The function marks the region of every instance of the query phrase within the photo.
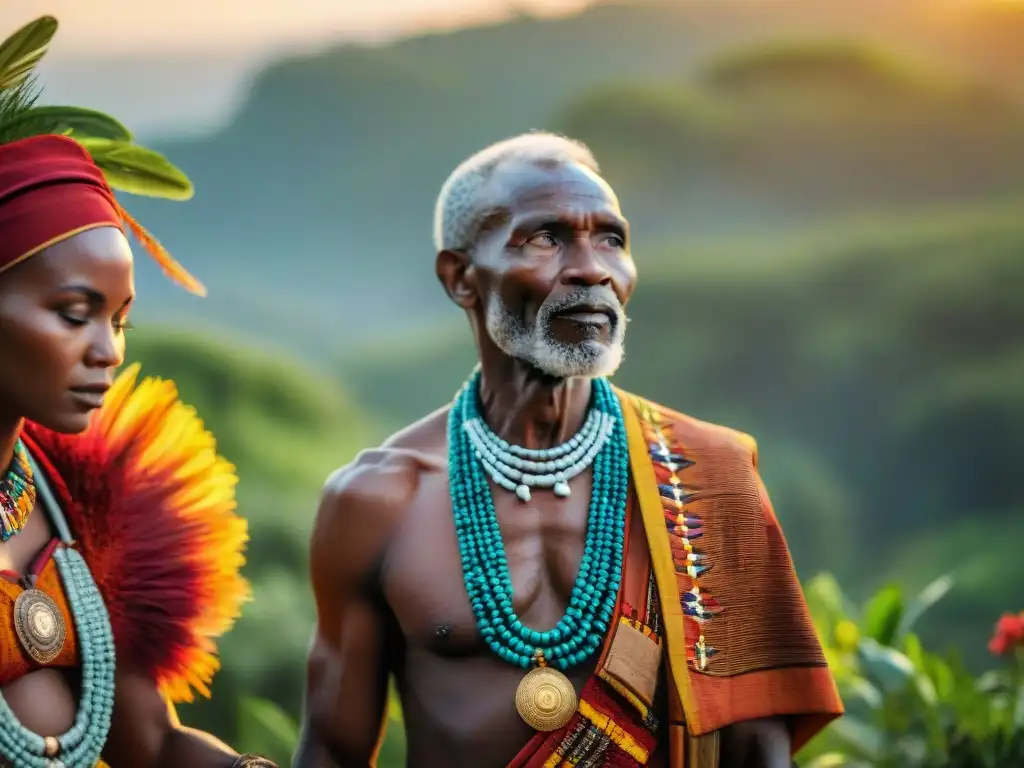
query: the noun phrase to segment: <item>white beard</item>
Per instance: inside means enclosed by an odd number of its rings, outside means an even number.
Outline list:
[[[487,332],[497,347],[512,358],[526,362],[545,374],[560,379],[576,377],[595,378],[611,376],[620,366],[624,357],[624,341],[626,317],[619,301],[608,288],[578,289],[556,301],[546,300],[541,306],[532,327],[527,328],[495,294],[488,305],[485,320]],[[593,340],[570,344],[554,338],[550,332],[553,315],[575,305],[587,302],[612,305],[618,317],[613,324],[612,337],[607,343]]]

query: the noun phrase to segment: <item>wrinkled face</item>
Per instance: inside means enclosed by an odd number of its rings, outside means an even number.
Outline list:
[[[0,407],[5,415],[25,418],[60,432],[75,433],[86,429],[91,412],[100,406],[117,368],[124,360],[124,330],[134,291],[132,254],[124,234],[113,226],[88,230],[56,244],[0,274],[0,351],[5,373],[0,379]]]
[[[494,180],[508,204],[480,238],[471,255],[472,271],[484,314],[484,325],[489,338],[502,352],[556,378],[608,376],[616,370],[623,359],[626,318],[624,308],[635,287],[636,271],[628,246],[628,227],[612,189],[600,177],[582,166],[543,167],[524,165],[500,170]]]

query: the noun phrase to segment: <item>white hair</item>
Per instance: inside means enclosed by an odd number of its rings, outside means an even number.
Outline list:
[[[495,143],[471,156],[457,167],[444,183],[436,202],[434,222],[434,242],[436,250],[464,250],[472,244],[484,220],[500,205],[506,202],[490,182],[498,169],[510,163],[524,163],[547,167],[579,165],[599,174],[599,166],[590,149],[583,143],[558,134],[541,131],[533,131]]]

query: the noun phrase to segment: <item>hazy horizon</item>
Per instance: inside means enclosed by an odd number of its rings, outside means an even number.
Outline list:
[[[207,134],[228,123],[244,99],[251,79],[268,64],[290,55],[310,55],[344,42],[379,43],[416,35],[498,22],[518,12],[545,15],[571,14],[598,3],[653,4],[660,0],[344,0],[293,0],[286,4],[253,4],[239,0],[222,0],[214,5],[204,0],[186,0],[148,12],[128,0],[20,0],[0,5],[0,24],[7,34],[33,18],[46,13],[57,16],[62,27],[39,71],[44,103],[76,103],[111,112],[146,140]],[[916,0],[930,4],[935,11],[1007,3],[1024,5],[1024,0]],[[718,0],[661,0],[670,4],[714,5]],[[751,4],[774,2],[785,5],[787,0],[748,0]],[[955,14],[947,22],[959,23]]]
[[[338,4],[337,0],[292,0],[287,4],[255,4],[242,0],[221,0],[213,6],[205,0],[178,0],[176,4],[160,6],[159,13],[147,13],[131,0],[22,0],[16,4],[0,4],[0,25],[10,30],[41,14],[55,15],[61,22],[61,32],[52,51],[53,58],[109,58],[172,55],[199,51],[206,53],[256,54],[282,50],[314,48],[342,41],[381,41],[400,36],[500,20],[518,11],[545,15],[572,12],[591,4],[595,0],[350,0]]]
[[[204,0],[183,0],[149,14],[129,0],[21,0],[16,4],[0,4],[0,28],[6,34],[44,13],[56,16],[62,26],[39,70],[44,103],[74,103],[112,112],[142,137],[169,137],[212,133],[228,122],[246,95],[248,83],[264,66],[284,56],[309,54],[345,42],[377,43],[412,35],[500,21],[518,11],[546,15],[576,12],[596,0],[360,0],[292,0],[286,5],[254,4],[239,0],[220,0],[214,7]]]

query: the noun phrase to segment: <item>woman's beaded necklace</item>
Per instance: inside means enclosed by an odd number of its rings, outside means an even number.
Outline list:
[[[0,541],[5,542],[21,531],[36,501],[36,490],[33,472],[26,449],[19,439],[15,445],[11,464],[0,484]]]
[[[471,376],[451,407],[448,426],[451,497],[466,589],[481,634],[495,655],[526,670],[536,664],[549,676],[536,693],[535,702],[551,702],[552,687],[565,686],[546,665],[566,670],[588,660],[601,645],[613,617],[621,578],[629,464],[626,438],[620,403],[607,380],[593,380],[589,418],[607,433],[593,460],[593,486],[583,558],[565,615],[551,630],[539,631],[524,626],[513,610],[511,579],[485,463],[478,455],[466,424],[482,422],[479,406],[480,372]],[[561,727],[556,721],[542,723],[529,719],[520,705],[521,684],[516,700],[521,714],[533,727],[543,730]],[[527,449],[508,447],[507,453],[523,455]]]
[[[51,520],[64,542],[53,554],[75,623],[82,662],[81,699],[74,723],[68,731],[57,737],[43,737],[28,730],[20,722],[0,694],[0,758],[20,768],[93,768],[99,759],[110,729],[114,699],[115,646],[108,613],[87,564],[81,554],[71,547],[71,535],[58,506],[37,468],[35,474],[40,494]],[[36,590],[29,588],[18,600],[30,597]],[[64,621],[57,613],[55,620]]]

